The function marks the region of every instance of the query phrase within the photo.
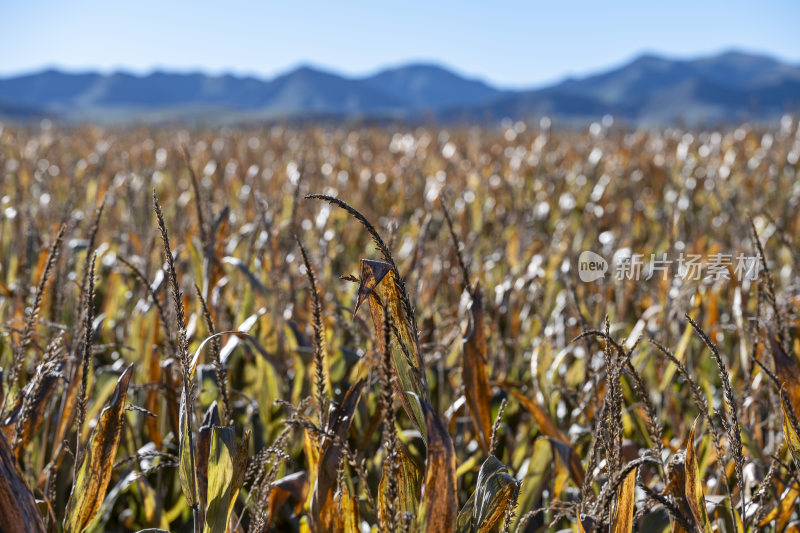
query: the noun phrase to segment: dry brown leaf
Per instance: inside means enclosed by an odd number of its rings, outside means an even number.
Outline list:
[[[361,259],[361,279],[354,311],[354,317],[363,302],[367,299],[378,340],[378,352],[383,353],[387,340],[382,337],[384,304],[392,319],[393,337],[390,345],[393,365],[397,379],[392,382],[398,398],[409,416],[425,437],[426,430],[425,419],[417,401],[414,400],[414,395],[426,401],[430,400],[428,386],[414,320],[405,307],[398,288],[398,274],[391,264],[373,260]]]
[[[198,431],[197,444],[197,480],[198,494],[201,505],[201,510],[205,509],[207,505],[208,479],[208,469],[212,432],[213,427],[222,425],[216,401],[210,405],[205,414],[203,422]]]
[[[414,514],[418,508],[420,496],[420,485],[422,478],[422,473],[408,454],[403,444],[398,442],[396,450],[397,472],[397,500],[399,504],[398,512]],[[389,471],[389,461],[384,459],[382,470],[382,476],[379,486],[378,509],[380,523],[385,524],[390,519],[387,515],[387,478]]]
[[[786,441],[796,464],[800,466],[800,438],[792,421],[790,414],[786,409],[785,387],[781,387],[780,394],[782,413],[782,427]]]
[[[321,439],[318,469],[311,498],[310,509],[312,528],[316,531],[332,531],[334,524],[334,491],[338,488],[337,472],[343,452],[338,443],[331,437],[325,436]],[[340,406],[333,408],[329,414],[325,433],[335,435],[340,439],[344,441],[349,430],[353,415],[367,381],[363,379],[352,385],[346,394]]]
[[[269,530],[269,526],[278,510],[289,501],[290,497],[294,499],[295,505],[294,510],[297,514],[302,509],[303,505],[307,498],[309,490],[309,478],[306,472],[301,471],[290,474],[273,482],[268,501],[268,509],[265,530]]]
[[[24,452],[32,437],[43,421],[46,407],[59,381],[59,377],[53,372],[61,364],[54,362],[42,365],[36,371],[45,373],[35,391],[35,396],[33,389],[35,381],[30,382],[23,390],[14,406],[3,421],[0,429],[12,446],[17,438],[17,424],[24,408],[26,410],[19,437],[19,441],[14,451],[17,458]],[[49,367],[49,370],[42,367]]]
[[[548,413],[547,413],[529,398],[510,387],[503,387],[509,392],[520,401],[520,402],[533,416],[542,433],[551,438],[566,443],[570,442],[557,426]]]
[[[670,460],[666,470],[668,482],[664,492],[671,495],[676,505],[681,512],[683,516],[689,518],[693,516],[687,500],[685,492],[686,486],[686,458],[684,453],[676,453]],[[695,533],[688,531],[677,521],[673,519],[671,533]]]
[[[111,476],[119,442],[123,421],[125,403],[128,387],[133,371],[133,365],[129,365],[119,378],[114,392],[101,413],[98,422],[86,447],[82,463],[77,475],[67,507],[64,522],[64,533],[79,533],[90,524],[102,504]]]
[[[418,515],[419,532],[424,533],[452,532],[456,523],[457,500],[456,458],[452,440],[443,422],[426,401],[420,399],[420,404],[424,413],[428,431],[428,445],[425,472]]]
[[[14,533],[44,532],[44,527],[40,513],[33,495],[24,480],[17,466],[16,460],[5,438],[0,434],[0,528],[3,532]]]
[[[492,430],[491,401],[489,381],[487,347],[482,300],[480,287],[476,286],[472,293],[472,301],[469,308],[469,329],[464,336],[463,345],[462,372],[465,394],[470,413],[475,424],[480,443],[485,453],[489,451]]]
[[[351,495],[349,489],[346,484],[342,483],[335,494],[333,503],[334,509],[331,509],[333,518],[333,533],[360,533],[359,524],[359,516],[357,503]]]
[[[800,488],[795,482],[789,487],[785,489],[781,495],[776,506],[764,518],[758,525],[759,528],[765,528],[771,521],[776,521],[776,527],[775,531],[784,531],[792,517],[794,512],[794,505],[800,493]]]

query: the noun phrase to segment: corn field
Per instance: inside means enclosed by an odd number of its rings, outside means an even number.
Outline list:
[[[726,126],[717,130],[629,130],[622,126],[563,129],[545,122],[484,127],[321,125],[115,127],[0,124],[0,531],[17,532],[522,532],[800,532],[800,216],[800,127],[788,116],[778,124]],[[716,267],[701,274],[685,268],[637,271],[635,258],[682,260],[690,255]],[[586,250],[612,263],[593,280],[582,278]],[[743,277],[735,258],[751,258]]]

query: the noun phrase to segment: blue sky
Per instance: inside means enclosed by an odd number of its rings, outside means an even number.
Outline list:
[[[705,55],[732,48],[766,53],[800,65],[800,2],[793,0],[707,0],[655,2],[641,1],[514,1],[500,2],[413,0],[404,2],[300,1],[263,2],[182,0],[24,1],[0,0],[0,77],[30,71],[49,65],[74,70],[99,69],[106,72],[118,68],[142,74],[156,68],[184,71],[196,70],[272,76],[304,63],[351,75],[368,74],[384,66],[416,61],[433,61],[504,87],[539,86],[569,75],[580,75],[617,65],[643,52],[655,52],[674,57]]]

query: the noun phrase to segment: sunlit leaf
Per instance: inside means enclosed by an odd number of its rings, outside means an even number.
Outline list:
[[[414,462],[409,456],[402,443],[398,443],[396,454],[397,470],[396,474],[397,484],[397,500],[399,504],[397,512],[414,514],[419,506],[420,492],[422,474]],[[378,507],[380,523],[386,523],[391,519],[387,515],[388,504],[387,483],[387,477],[389,473],[389,459],[383,461],[381,480],[379,486]]]
[[[687,323],[682,336],[674,353],[674,357],[682,363],[685,358],[693,333],[693,329],[690,323]],[[670,365],[665,368],[663,376],[659,384],[659,391],[664,391],[667,387],[673,383],[673,379],[677,368],[675,365]],[[699,307],[701,300],[699,291],[695,296],[695,303],[694,308],[690,314],[695,316]]]
[[[248,436],[242,444],[236,445],[235,430],[231,427],[223,427],[215,426],[212,430],[210,449],[208,460],[208,505],[206,511],[205,526],[204,533],[223,533],[227,531],[236,498],[242,483],[246,466],[246,454],[248,442]]]
[[[534,442],[533,449],[521,487],[518,502],[519,510],[523,513],[533,510],[534,506],[539,499],[550,476],[553,466],[554,459],[552,447],[546,437],[540,437]]]
[[[579,533],[585,533],[585,529],[582,522],[581,517],[579,512],[576,517],[576,524],[578,532]]]
[[[782,387],[780,391],[781,406],[783,415],[782,418],[782,426],[785,438],[794,460],[796,464],[800,465],[800,438],[792,421],[791,417],[786,408],[786,400],[784,390]]]
[[[197,489],[195,475],[196,466],[193,460],[196,454],[193,449],[194,443],[190,433],[188,416],[192,416],[191,410],[187,409],[187,399],[184,389],[181,394],[179,417],[179,425],[180,429],[179,442],[179,465],[178,470],[180,482],[185,499],[190,507],[195,507],[198,503]]]
[[[397,272],[392,265],[379,261],[361,259],[361,278],[354,315],[363,302],[367,299],[378,339],[379,353],[383,352],[386,341],[383,337],[383,305],[385,305],[392,319],[393,333],[390,346],[395,373],[398,379],[393,381],[393,385],[400,401],[409,416],[425,437],[426,430],[425,419],[418,402],[414,401],[414,395],[426,401],[430,400],[429,392],[414,319],[405,307],[398,288]]]
[[[508,473],[508,468],[494,456],[490,456],[482,465],[479,472],[475,491],[458,515],[456,531],[460,533],[481,533],[490,531],[501,519],[514,498],[518,490],[516,479]]]
[[[638,467],[632,469],[626,476],[622,483],[617,490],[617,504],[613,530],[614,533],[630,533],[633,528],[633,517],[635,506],[635,493],[636,479],[638,471]]]
[[[153,348],[149,349],[145,345],[141,348],[146,351],[146,357],[144,362],[144,366],[147,377],[147,381],[151,383],[161,383],[162,371],[160,364],[159,352],[155,347],[155,339],[157,332],[158,315],[154,315],[153,324],[151,328],[153,333]],[[162,445],[162,438],[161,431],[159,427],[159,419],[151,417],[145,417],[145,424],[151,441],[160,449]],[[149,389],[146,394],[144,407],[153,413],[160,415],[160,407],[162,400],[161,390]]]
[[[308,429],[303,429],[303,448],[307,463],[307,469],[309,476],[309,485],[313,487],[316,482],[316,478],[318,470],[319,458],[320,452],[317,437]],[[308,491],[306,499],[306,507],[310,507],[312,491]]]
[[[121,432],[126,398],[129,384],[134,366],[130,364],[118,379],[116,388],[102,412],[98,422],[86,447],[80,469],[79,468],[65,514],[64,529],[65,533],[80,533],[92,520],[102,504],[111,476]]]
[[[342,483],[339,487],[334,495],[334,507],[331,511],[333,518],[333,533],[360,533],[359,524],[359,515],[357,503],[351,495],[350,490],[346,484]]]
[[[787,525],[787,526],[783,533],[800,533],[800,521],[794,521]]]
[[[697,425],[700,418],[694,420],[687,443],[686,450],[685,495],[696,524],[706,533],[712,533],[712,529],[708,518],[702,481],[700,478],[699,468],[694,446],[694,438]]]
[[[567,438],[557,426],[548,413],[547,413],[533,401],[531,399],[510,387],[505,388],[532,414],[541,432],[545,435],[553,439],[563,442],[568,442]]]

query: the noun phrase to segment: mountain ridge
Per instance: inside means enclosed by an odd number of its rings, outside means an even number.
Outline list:
[[[523,119],[546,115],[572,120],[588,120],[608,114],[639,124],[685,121],[698,123],[740,120],[762,120],[800,111],[800,67],[768,56],[731,50],[717,55],[688,59],[672,59],[648,52],[614,68],[577,78],[571,77],[545,87],[517,90],[502,89],[477,78],[463,76],[441,65],[420,62],[386,68],[365,76],[351,77],[306,64],[269,79],[227,73],[210,75],[199,72],[172,72],[159,69],[142,75],[118,70],[107,74],[89,71],[70,73],[51,68],[14,77],[0,78],[0,116],[15,118],[45,115],[67,120],[113,120],[117,121],[158,120],[162,115],[171,119],[250,120],[319,116],[345,118],[379,118],[418,120],[424,117],[445,121],[481,121],[505,118]]]

